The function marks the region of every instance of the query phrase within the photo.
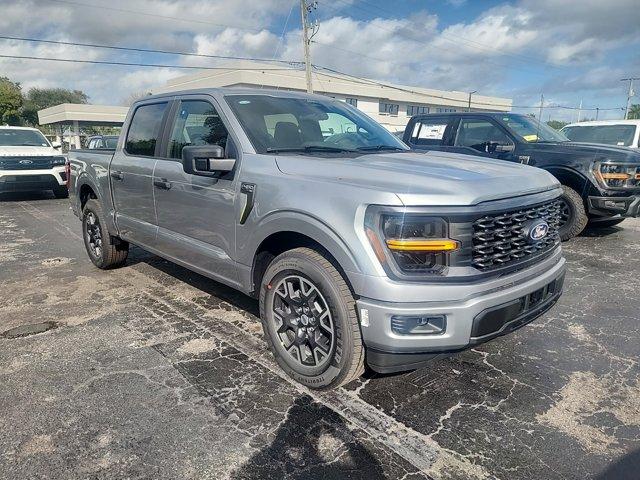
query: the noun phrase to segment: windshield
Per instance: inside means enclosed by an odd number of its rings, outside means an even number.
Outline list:
[[[505,114],[501,118],[507,128],[516,135],[526,142],[565,142],[569,140],[564,135],[545,124],[539,122],[534,118],[522,115],[516,115]]]
[[[409,150],[406,146],[382,126],[367,117],[356,109],[340,101],[328,99],[326,101],[313,99],[278,97],[267,95],[226,95],[226,100],[242,125],[254,147],[258,153],[276,152],[308,152],[313,155],[322,152],[372,152],[388,150]]]
[[[635,135],[636,125],[629,125],[619,124],[617,125],[578,125],[565,127],[561,132],[574,142],[594,143],[621,146],[633,146],[633,140]]]
[[[103,148],[110,149],[116,149],[118,140],[118,137],[104,137],[104,141],[105,147]]]
[[[40,132],[31,130],[9,129],[0,129],[0,146],[29,146],[48,147],[50,146],[47,140]]]

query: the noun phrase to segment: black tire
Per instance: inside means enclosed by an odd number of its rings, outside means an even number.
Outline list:
[[[124,264],[127,258],[129,250],[129,243],[124,241],[110,235],[105,224],[105,217],[103,213],[99,202],[95,199],[89,199],[83,208],[82,223],[84,244],[88,255],[94,265],[101,269],[115,268]]]
[[[62,187],[57,187],[53,189],[53,193],[54,195],[57,199],[61,199],[68,198],[69,194],[68,192],[68,188],[65,186],[60,186]]]
[[[611,219],[606,218],[599,220],[594,218],[589,220],[588,226],[591,228],[607,228],[615,226],[623,222],[626,218],[609,218]]]
[[[324,390],[336,388],[361,376],[364,371],[365,354],[353,295],[343,276],[325,256],[310,248],[296,248],[280,255],[273,260],[264,274],[260,289],[260,312],[266,341],[280,367],[295,380],[311,389]],[[280,285],[287,284],[284,288],[285,294],[292,289],[291,278],[307,283],[307,292],[311,292],[308,297],[299,297],[297,305],[316,305],[314,310],[304,307],[310,316],[295,313],[292,308],[287,313],[287,320],[280,321],[275,309],[284,312],[275,305],[285,305]],[[301,328],[306,331],[302,336],[308,339],[306,346],[295,346]],[[287,335],[294,337],[288,348],[282,338]],[[311,364],[305,364],[303,357],[304,349]],[[323,340],[326,348],[317,349]],[[322,317],[331,328],[322,325]],[[317,333],[313,327],[304,328],[309,325],[317,325]],[[283,328],[288,328],[286,333],[277,333]],[[285,327],[285,322],[297,325]],[[318,311],[318,303],[325,308]],[[315,296],[310,286],[317,290]],[[314,336],[313,345],[309,336]],[[308,325],[303,318],[310,319]],[[332,328],[333,334],[326,334]],[[325,340],[332,336],[330,343]],[[304,293],[304,288],[300,287],[300,292]],[[318,359],[318,351],[323,355]],[[316,300],[309,300],[312,295]]]
[[[567,186],[562,185],[563,193],[560,198],[563,203],[563,222],[558,230],[562,241],[566,241],[580,234],[585,228],[588,222],[588,218],[583,200],[579,193]]]

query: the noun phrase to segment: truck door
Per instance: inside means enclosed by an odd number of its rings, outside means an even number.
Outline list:
[[[168,103],[155,101],[154,103],[143,104],[136,107],[126,133],[123,149],[117,150],[110,165],[109,172],[115,210],[116,221],[121,237],[136,244],[153,246],[155,240],[157,225],[153,197],[152,175],[156,160],[155,155],[157,150]]]
[[[485,156],[503,160],[516,161],[515,156],[515,143],[502,127],[488,118],[462,116],[455,134],[454,147],[453,151],[475,155]]]
[[[172,110],[171,118],[167,125],[168,138],[163,157],[158,159],[154,173],[155,202],[158,219],[158,247],[163,253],[192,268],[229,284],[237,284],[238,278],[235,263],[232,259],[235,255],[235,231],[236,221],[234,208],[237,186],[235,171],[212,177],[185,173],[181,159],[183,147],[188,146],[219,145],[225,149],[226,158],[238,158],[235,146],[223,119],[209,97],[192,97],[180,101]]]

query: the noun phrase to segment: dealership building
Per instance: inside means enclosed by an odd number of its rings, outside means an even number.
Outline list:
[[[314,92],[344,101],[358,108],[393,132],[403,130],[411,116],[422,113],[437,113],[461,111],[467,111],[471,97],[471,111],[511,111],[512,100],[508,98],[485,96],[463,92],[439,90],[379,82],[326,71],[314,70],[312,76]],[[297,91],[306,91],[305,73],[303,69],[293,69],[270,64],[260,64],[255,62],[241,61],[216,70],[206,70],[190,75],[174,78],[164,85],[153,89],[152,93],[162,93],[196,88],[235,87],[264,88]]]
[[[512,100],[508,98],[494,97],[455,91],[438,90],[369,80],[331,72],[314,70],[312,76],[314,92],[341,100],[356,107],[393,132],[402,131],[411,116],[423,113],[437,113],[461,111],[511,111]],[[241,87],[275,89],[291,91],[306,91],[305,69],[244,61],[240,61],[226,66],[174,78],[164,85],[152,89],[152,93],[165,93],[196,88]],[[68,136],[69,148],[79,148],[81,144],[81,129],[85,126],[122,126],[129,108],[120,106],[61,104],[38,112],[40,125],[50,125],[55,129],[57,141]]]

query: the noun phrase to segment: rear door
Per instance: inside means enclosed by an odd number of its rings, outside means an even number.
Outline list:
[[[175,260],[229,284],[237,285],[238,279],[235,263],[232,259],[235,255],[235,203],[237,188],[238,151],[228,129],[226,119],[219,114],[220,110],[209,96],[189,96],[177,101],[172,109],[171,118],[167,125],[167,139],[162,158],[158,159],[154,174],[155,201],[158,220],[158,249]],[[224,148],[226,157],[237,159],[234,171],[211,177],[185,173],[181,159],[183,148],[189,145],[201,146],[208,145],[218,145]]]
[[[116,152],[110,166],[109,172],[115,210],[116,222],[121,238],[143,246],[153,246],[156,236],[157,225],[153,195],[154,195],[152,177],[163,127],[166,117],[168,101],[157,101],[138,105],[135,109],[127,130],[123,149]]]

